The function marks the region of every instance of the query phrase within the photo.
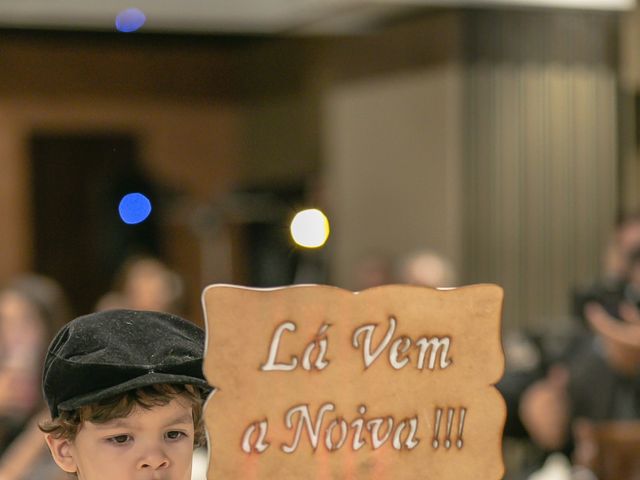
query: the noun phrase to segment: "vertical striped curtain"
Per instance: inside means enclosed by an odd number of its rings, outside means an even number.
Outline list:
[[[572,289],[593,281],[599,273],[603,248],[613,225],[616,211],[618,158],[616,101],[617,95],[615,16],[600,13],[504,12],[479,11],[466,13],[465,77],[464,233],[465,281],[470,282],[496,282],[505,288],[504,324],[506,328],[523,328],[539,332],[559,331],[570,325]]]

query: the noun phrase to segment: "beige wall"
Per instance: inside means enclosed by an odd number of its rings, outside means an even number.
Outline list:
[[[360,288],[357,270],[370,256],[384,255],[393,262],[417,249],[433,249],[450,258],[459,270],[462,266],[461,158],[462,152],[462,46],[461,17],[457,12],[444,11],[430,15],[395,23],[373,35],[329,41],[323,53],[324,70],[318,76],[322,81],[322,151],[325,168],[326,200],[333,222],[333,234],[329,245],[332,280],[335,284],[349,288]]]
[[[427,70],[421,69],[411,72],[400,72],[342,84],[332,89],[327,96],[324,113],[324,123],[328,202],[334,224],[331,264],[336,284],[355,289],[354,271],[365,256],[382,252],[396,259],[416,249],[430,248],[450,257],[458,267],[461,259],[461,181],[460,172],[461,120],[460,116],[461,86],[460,68],[455,65],[444,65]]]

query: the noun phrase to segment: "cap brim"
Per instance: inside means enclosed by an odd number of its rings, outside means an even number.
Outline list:
[[[80,407],[107,399],[129,391],[155,384],[191,384],[201,388],[206,391],[214,390],[204,379],[183,375],[178,375],[154,372],[155,373],[149,373],[112,387],[98,391],[85,394],[72,398],[60,403],[57,407],[58,411],[67,411],[74,410]]]

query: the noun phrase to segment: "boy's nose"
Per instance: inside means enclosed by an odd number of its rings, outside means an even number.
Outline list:
[[[159,450],[155,450],[149,452],[142,457],[138,463],[138,469],[143,470],[155,470],[159,469],[168,468],[170,463],[167,455],[163,451]]]

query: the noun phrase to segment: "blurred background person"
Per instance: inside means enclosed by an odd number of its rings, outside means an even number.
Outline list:
[[[115,278],[114,289],[101,297],[96,306],[96,310],[101,310],[117,308],[125,308],[139,310],[162,311],[180,314],[183,310],[183,299],[184,289],[183,282],[179,275],[158,259],[154,257],[141,255],[128,258],[120,269]]]
[[[31,479],[36,480],[46,480],[54,478],[56,473],[55,465],[48,454],[43,438],[37,427],[37,423],[45,410],[41,392],[41,371],[46,349],[55,332],[71,318],[68,302],[62,289],[54,279],[30,273],[16,276],[5,284],[0,291],[0,479],[5,480]]]
[[[615,453],[604,463],[597,453],[605,447],[597,444],[595,424],[608,431],[612,439],[616,439],[616,425],[626,425],[627,430],[635,425],[640,440],[640,343],[640,248],[640,224],[636,215],[632,215],[618,225],[614,237],[614,242],[608,245],[605,257],[603,276],[578,300],[580,322],[576,326],[576,334],[573,341],[542,378],[534,382],[524,390],[517,408],[524,427],[535,443],[545,451],[560,451],[573,457],[575,463],[594,469],[601,478],[615,478],[620,475],[635,478],[629,463],[615,458]],[[634,437],[625,432],[627,446],[633,446]],[[624,440],[617,450],[621,453],[625,452]]]
[[[523,393],[519,408],[520,417],[533,441],[545,451],[560,451],[571,457],[575,463],[591,468],[598,474],[598,478],[635,478],[629,464],[610,454],[604,463],[597,453],[605,446],[598,445],[594,429],[596,425],[611,430],[614,439],[617,426],[627,424],[621,430],[629,447],[640,439],[640,429],[635,436],[623,431],[639,426],[640,414],[640,316],[636,308],[628,305],[621,305],[622,319],[613,318],[599,303],[591,302],[585,308],[585,315],[593,334],[590,341],[586,341],[561,363],[553,366],[544,378],[534,383]]]
[[[71,317],[63,291],[55,281],[42,275],[26,274],[14,278],[6,284],[0,292],[0,452],[3,451],[28,420],[42,405],[40,386],[41,369],[45,351],[54,333]]]
[[[640,286],[635,294],[636,287],[630,284],[632,272],[629,270],[636,261],[633,257],[640,254],[640,213],[636,212],[631,214],[620,216],[602,255],[601,272],[597,279],[587,287],[583,286],[576,291],[574,299],[574,316],[584,320],[584,309],[586,304],[591,301],[599,303],[613,316],[619,316],[618,309],[619,304],[629,295],[634,296],[640,301]]]
[[[636,213],[619,216],[601,256],[601,269],[597,279],[587,286],[582,285],[573,292],[573,318],[564,336],[514,330],[506,333],[503,339],[506,362],[506,372],[498,386],[506,401],[508,410],[505,431],[505,445],[517,445],[519,466],[511,468],[512,478],[527,478],[532,471],[538,469],[551,452],[561,452],[570,458],[577,452],[589,451],[583,446],[589,440],[579,433],[589,430],[579,426],[586,424],[581,420],[602,421],[638,419],[638,412],[634,404],[634,374],[623,372],[611,362],[621,347],[613,341],[606,341],[613,356],[605,354],[603,330],[594,328],[593,318],[601,319],[606,316],[609,321],[618,318],[633,316],[632,306],[640,299],[635,292],[640,292],[640,216]],[[595,383],[602,387],[591,391]],[[634,363],[632,354],[628,360]]]
[[[449,288],[457,286],[456,272],[452,262],[442,255],[432,250],[417,250],[404,256],[397,262],[396,271],[396,278],[399,283],[424,286],[435,288]]]

